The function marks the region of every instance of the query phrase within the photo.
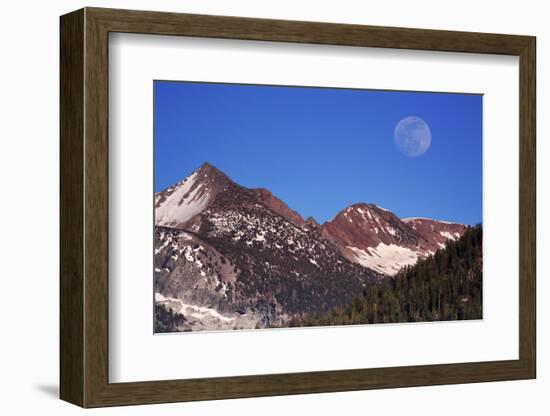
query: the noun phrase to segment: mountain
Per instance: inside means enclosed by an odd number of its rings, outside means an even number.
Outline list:
[[[289,221],[298,226],[303,226],[306,222],[300,214],[295,211],[291,209],[284,203],[279,199],[272,194],[269,190],[262,188],[258,188],[253,190],[256,194],[261,202],[268,208],[274,212],[280,215]]]
[[[237,185],[232,181],[223,173],[209,163],[205,163],[188,177],[181,181],[156,194],[154,199],[155,209],[155,224],[170,227],[184,229],[189,221],[207,207],[215,198],[221,192],[230,192]]]
[[[465,226],[422,219],[401,220],[391,212],[372,204],[358,204],[348,207],[327,223],[319,224],[312,218],[305,219],[265,188],[251,189],[240,186],[212,165],[206,163],[185,179],[155,195],[155,313],[156,331],[161,332],[274,327],[286,325],[290,320],[303,315],[321,314],[347,304],[360,293],[365,293],[400,269],[432,254],[448,240],[464,233]]]
[[[319,313],[350,301],[355,295],[383,277],[378,273],[350,261],[343,256],[336,245],[321,234],[321,227],[313,221],[305,221],[281,201],[266,191],[241,187],[211,165],[204,165],[185,180],[156,195],[155,260],[155,293],[156,303],[183,316],[178,322],[177,330],[226,329],[264,327],[281,325],[295,315],[305,313]]]
[[[444,247],[447,240],[455,240],[463,234],[467,227],[463,225],[434,220],[418,218],[411,218],[402,220],[393,213],[377,205],[361,203],[351,206],[338,213],[335,218],[322,225],[322,232],[324,236],[334,242],[339,248],[341,253],[351,261],[355,262],[384,274],[394,276],[403,266],[415,264],[419,259],[432,255],[439,249]]]
[[[482,319],[482,271],[483,267],[482,248],[482,226],[469,227],[457,240],[449,241],[443,249],[439,250],[432,256],[418,261],[415,265],[404,267],[393,279],[385,279],[378,284],[354,298],[347,306],[335,308],[328,313],[321,314],[305,315],[292,318],[288,325],[293,326],[344,325],[375,323],[419,322]]]
[[[222,172],[215,167],[206,162],[202,166],[185,179],[171,186],[155,195],[155,225],[184,229],[189,228],[189,222],[215,201],[220,192],[226,200],[243,197],[242,203],[259,203],[296,225],[302,225],[306,222],[298,213],[292,210],[283,202],[266,189],[261,188],[253,189],[244,188],[234,182]]]
[[[461,224],[424,218],[420,218],[406,218],[402,220],[431,243],[431,250],[443,248],[449,240],[456,240],[462,236],[467,228],[465,225]]]

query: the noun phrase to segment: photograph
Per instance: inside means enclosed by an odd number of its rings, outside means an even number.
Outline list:
[[[483,319],[483,225],[483,95],[452,92],[403,91],[313,86],[264,85],[166,80],[153,81],[154,153],[154,248],[153,293],[154,334],[169,333],[453,321]]]
[[[37,273],[35,294],[32,308],[17,307],[21,297],[8,296],[8,311],[31,311],[26,319],[7,319],[17,325],[43,319],[32,327],[54,337],[35,355],[22,348],[48,336],[24,329],[13,346],[40,360],[23,366],[8,350],[8,375],[34,383],[34,392],[71,413],[83,408],[156,409],[194,406],[192,410],[233,414],[225,403],[244,416],[242,403],[251,403],[250,414],[281,414],[276,400],[291,403],[288,408],[333,414],[343,408],[340,397],[349,397],[351,409],[367,400],[372,411],[426,415],[426,397],[437,391],[440,403],[428,407],[435,415],[448,408],[462,414],[465,408],[447,403],[469,402],[486,413],[513,414],[535,414],[550,383],[540,383],[540,272],[546,233],[540,217],[545,152],[538,147],[537,101],[541,96],[541,40],[550,29],[539,7],[500,8],[497,20],[492,6],[473,14],[458,7],[452,15],[437,7],[396,7],[381,3],[363,10],[336,4],[329,20],[327,10],[293,3],[291,8],[264,10],[242,7],[215,8],[141,7],[135,10],[96,6],[76,9],[65,0],[66,9],[40,13],[39,31],[11,30],[24,40],[13,44],[18,59],[34,70],[51,39],[53,66],[22,82],[7,83],[16,91],[10,107],[23,109],[10,137],[34,128],[20,140],[7,140],[8,182],[13,185],[14,214],[5,216],[15,228],[5,232],[14,250],[6,280],[21,283],[19,269],[38,253],[36,264],[50,264],[58,284]],[[35,191],[50,195],[54,230],[21,232],[21,222],[49,203]],[[10,395],[14,410],[29,402],[47,409],[27,388]],[[47,237],[56,244],[37,244],[48,249],[29,252],[29,236]],[[43,185],[42,161],[48,161],[54,186]],[[45,112],[28,112],[42,89]],[[29,86],[33,94],[21,94],[21,85]],[[49,127],[36,114],[58,124]],[[44,149],[36,152],[27,136]],[[29,202],[20,202],[20,193],[29,194]]]

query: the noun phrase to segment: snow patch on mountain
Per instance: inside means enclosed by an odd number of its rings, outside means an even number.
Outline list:
[[[370,247],[365,250],[350,246],[347,247],[353,251],[357,263],[385,274],[392,276],[396,274],[403,266],[415,264],[420,256],[419,252],[393,244],[385,244],[381,242],[375,247]]]
[[[445,231],[441,231],[440,234],[441,235],[447,239],[454,240],[458,238],[459,238],[460,235],[457,233],[452,234],[449,232]]]
[[[407,223],[417,221],[428,221],[435,222],[443,224],[452,225],[461,225],[458,223],[440,220],[435,220],[430,218],[422,217],[409,217],[407,218],[402,218],[402,221]]]
[[[197,172],[193,172],[186,180],[170,189],[166,194],[164,200],[155,208],[156,225],[171,226],[173,227],[186,222],[202,211],[207,205],[210,199],[210,195],[208,187],[200,182],[195,186],[197,177]]]
[[[179,299],[166,297],[157,292],[155,295],[155,302],[166,304],[174,311],[187,317],[190,316],[202,320],[211,318],[225,322],[233,322],[237,317],[228,317],[221,314],[216,310],[208,307],[189,304],[184,303]]]

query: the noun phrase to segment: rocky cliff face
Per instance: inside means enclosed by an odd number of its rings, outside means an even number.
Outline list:
[[[156,196],[155,266],[155,289],[157,302],[185,316],[185,325],[189,330],[248,328],[283,325],[291,316],[303,313],[319,313],[350,301],[355,295],[383,276],[346,259],[332,242],[322,236],[320,226],[311,220],[307,222],[267,191],[240,187],[208,164],[195,172],[186,180]]]
[[[448,239],[454,240],[459,238],[467,228],[463,225],[427,219],[413,218],[402,220],[390,211],[373,204],[366,204],[362,203],[353,205],[343,210],[332,220],[322,225],[323,235],[335,243],[343,255],[350,260],[388,275],[395,275],[404,265],[414,265],[419,258],[425,258],[444,246]]]
[[[203,211],[216,197],[221,192],[230,192],[232,189],[238,186],[223,173],[208,163],[204,163],[201,167],[186,178],[161,192],[155,195],[155,225],[182,229],[186,228],[188,222]]]
[[[426,238],[425,239],[429,241],[431,250],[441,249],[445,247],[445,243],[449,240],[456,240],[462,236],[467,228],[465,225],[461,224],[447,222],[424,218],[406,218],[402,221]]]
[[[401,220],[391,212],[372,204],[357,204],[345,209],[331,221],[321,225],[311,218],[306,220],[266,189],[248,189],[237,184],[212,165],[205,164],[186,179],[155,195],[155,297],[158,315],[163,317],[163,331],[168,322],[177,322],[176,330],[197,330],[259,328],[283,325],[297,315],[322,313],[345,304],[377,282],[394,274],[405,264],[413,264],[419,258],[434,252],[449,238],[454,239],[464,231],[464,226],[421,219]],[[171,310],[177,315],[178,319],[165,312]]]

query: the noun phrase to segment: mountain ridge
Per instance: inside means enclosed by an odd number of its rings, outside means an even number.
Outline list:
[[[230,177],[210,163],[205,162],[189,176],[164,190],[155,194],[155,225],[164,226],[185,230],[196,231],[200,228],[200,214],[218,199],[223,200],[225,205],[232,203],[241,204],[247,201],[252,204],[262,204],[268,209],[298,227],[317,228],[321,235],[335,244],[342,255],[351,261],[386,275],[393,276],[404,266],[413,264],[420,258],[425,258],[444,246],[446,241],[457,239],[468,227],[462,224],[421,217],[400,218],[391,211],[376,204],[360,202],[352,204],[338,212],[332,219],[320,224],[310,216],[307,220],[266,188],[246,188],[233,181]]]
[[[319,224],[312,218],[305,219],[265,188],[244,188],[212,165],[205,163],[189,176],[155,195],[155,239],[154,276],[156,332],[225,329],[245,329],[284,326],[296,317],[323,314],[346,305],[358,294],[368,292],[379,283],[392,277],[402,268],[436,252],[441,241],[455,240],[465,226],[422,219],[402,220],[390,211],[375,204],[358,203],[345,208],[330,221]]]

